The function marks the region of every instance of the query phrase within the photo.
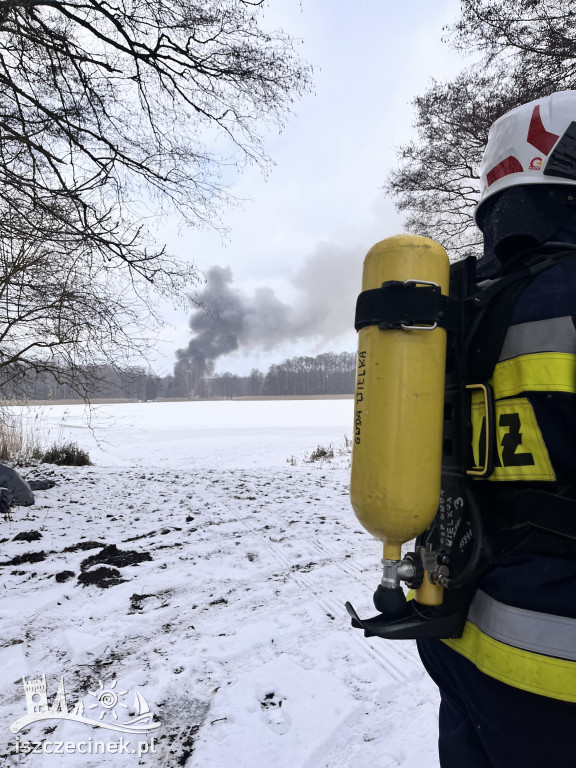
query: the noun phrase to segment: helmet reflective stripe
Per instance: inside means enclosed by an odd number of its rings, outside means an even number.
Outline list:
[[[558,170],[559,164],[553,156],[556,150],[562,148],[561,167],[576,166],[576,142],[568,139],[576,133],[576,91],[562,91],[517,107],[496,120],[490,129],[486,148],[480,168],[480,200],[475,212],[476,221],[479,209],[486,200],[497,192],[513,186],[535,184],[563,184],[576,185],[576,177]]]
[[[522,172],[523,168],[517,159],[513,156],[509,156],[502,161],[486,174],[486,180],[488,187],[494,183],[499,179],[509,174]]]
[[[560,137],[556,134],[547,131],[544,126],[540,114],[540,105],[534,106],[527,137],[527,142],[546,155],[548,155],[556,142]]]

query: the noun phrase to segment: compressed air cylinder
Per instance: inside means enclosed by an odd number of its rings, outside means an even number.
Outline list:
[[[377,324],[360,329],[358,336],[358,356],[351,480],[351,502],[356,515],[364,528],[383,543],[383,558],[389,560],[401,560],[401,545],[424,532],[437,514],[440,498],[446,345],[446,330],[440,327],[430,330],[380,329]],[[438,284],[443,294],[448,294],[449,278],[449,260],[443,248],[432,240],[420,236],[400,235],[378,242],[368,253],[364,262],[362,291],[379,288],[387,281],[426,281]]]

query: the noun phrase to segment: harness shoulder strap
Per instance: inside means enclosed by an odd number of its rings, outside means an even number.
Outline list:
[[[559,252],[538,254],[528,266],[478,287],[466,300],[472,309],[467,331],[465,331],[465,348],[468,361],[468,370],[471,381],[486,381],[491,377],[499,357],[517,299],[533,280],[541,273],[562,263],[576,260],[576,248],[572,250],[563,250]]]

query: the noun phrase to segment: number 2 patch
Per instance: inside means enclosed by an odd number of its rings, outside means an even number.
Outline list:
[[[496,435],[495,442],[494,471],[489,479],[495,481],[555,481],[555,474],[531,404],[526,398],[514,398],[495,402],[495,427]],[[473,395],[472,406],[472,444],[475,464],[480,465],[480,457],[484,456],[486,433],[485,413],[483,403]]]

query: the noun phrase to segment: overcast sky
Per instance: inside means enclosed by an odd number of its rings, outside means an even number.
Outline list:
[[[243,373],[256,366],[264,370],[271,364],[297,354],[315,355],[325,351],[356,350],[353,326],[354,303],[359,290],[364,254],[376,241],[403,231],[401,220],[381,190],[388,171],[396,165],[395,150],[410,139],[413,116],[410,101],[424,90],[432,78],[450,79],[463,64],[442,40],[442,28],[458,18],[459,0],[290,0],[270,0],[265,17],[267,26],[280,28],[302,41],[298,52],[314,69],[314,92],[297,101],[282,133],[267,133],[264,147],[275,163],[265,178],[257,168],[249,168],[239,179],[233,191],[244,203],[223,212],[228,235],[187,230],[177,237],[172,226],[165,233],[171,251],[190,259],[204,272],[215,266],[231,268],[225,290],[233,292],[237,305],[255,312],[237,352],[219,358],[216,370]],[[152,361],[157,373],[171,373],[176,348],[186,347],[192,335],[188,327],[189,312],[167,311],[168,327]]]

